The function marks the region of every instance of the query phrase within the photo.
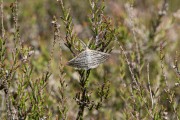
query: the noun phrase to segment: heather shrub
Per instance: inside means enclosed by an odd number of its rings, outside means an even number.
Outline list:
[[[108,1],[100,0],[91,0],[87,1],[81,0],[38,0],[34,1],[6,0],[1,0],[1,13],[0,62],[0,118],[6,120],[22,120],[46,120],[59,119],[68,120],[74,119],[78,120],[87,119],[103,120],[116,119],[114,120],[124,119],[165,120],[179,120],[180,116],[180,108],[179,104],[180,100],[180,84],[179,55],[180,51],[179,47],[180,43],[179,26],[180,15],[179,0],[170,1],[166,0],[142,0],[136,1],[112,0]],[[78,60],[71,62],[71,66],[68,65],[72,59]],[[79,68],[72,67],[79,66]]]

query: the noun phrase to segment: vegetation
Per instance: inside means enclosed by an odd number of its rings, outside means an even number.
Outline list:
[[[136,1],[131,0],[127,1],[123,0],[111,0],[107,1],[103,0],[36,0],[23,1],[17,0],[1,0],[1,13],[0,62],[0,119],[5,120],[69,120],[73,119],[80,120],[86,119],[105,120],[117,120],[121,119],[134,120],[147,120],[151,119],[156,120],[179,120],[180,116],[180,72],[179,68],[180,52],[179,46],[180,44],[179,25],[180,15],[179,0],[167,1],[169,0],[142,0]],[[74,68],[67,65],[68,61],[75,57],[85,49],[84,42],[89,49],[98,51],[110,54],[110,58],[104,63],[100,65],[96,68],[87,70]]]

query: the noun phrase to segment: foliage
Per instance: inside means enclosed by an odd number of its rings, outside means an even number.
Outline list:
[[[131,0],[127,1],[119,0],[108,1],[100,0],[91,0],[87,1],[81,0],[53,0],[22,1],[16,0],[1,0],[1,26],[0,49],[0,118],[9,120],[14,119],[24,119],[28,120],[37,119],[58,119],[62,120],[75,119],[79,120],[84,119],[138,119],[152,119],[159,120],[163,119],[168,120],[174,119],[179,120],[180,116],[180,84],[179,55],[180,36],[178,33],[179,29],[180,9],[177,7],[179,0],[170,1],[166,0],[143,0],[135,1]],[[89,49],[104,52],[112,55],[107,61],[96,68],[87,70],[72,68],[66,65],[67,61],[85,50],[83,43],[87,45]]]

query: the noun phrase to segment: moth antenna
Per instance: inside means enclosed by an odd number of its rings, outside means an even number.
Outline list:
[[[87,46],[89,47],[93,38],[91,37],[88,42]]]
[[[85,43],[86,42],[84,42],[80,39],[78,40],[81,42],[85,49],[89,48],[88,47]]]

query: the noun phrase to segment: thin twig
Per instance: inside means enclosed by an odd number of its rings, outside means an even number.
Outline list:
[[[82,71],[83,70],[79,71],[80,77],[81,92],[82,91],[80,94],[81,94],[80,101],[78,102],[79,104],[79,109],[78,114],[76,120],[82,120],[85,107],[87,106],[87,102],[86,104],[87,100],[87,90],[86,86],[87,82],[90,72],[90,70],[84,70]]]
[[[177,77],[179,77],[180,79],[180,71],[178,65],[178,52],[176,50],[176,55],[174,59],[174,63],[173,68],[176,73]]]
[[[14,15],[14,22],[15,22],[15,26],[14,26],[15,27],[15,30],[18,30],[18,0],[15,1],[15,13],[14,13],[15,15]],[[17,32],[17,31],[16,31]]]
[[[147,67],[148,81],[148,86],[150,94],[151,102],[152,109],[151,107],[152,111],[154,107],[154,101],[151,87],[150,83],[149,72],[149,63],[148,63]]]
[[[133,82],[134,83],[135,83],[138,88],[138,91],[140,89],[139,85],[136,79],[133,71],[129,60],[128,59],[128,58],[122,46],[120,44],[120,49],[121,49],[125,57],[125,59],[128,65],[129,71],[130,71]]]
[[[141,58],[140,54],[139,43],[138,45],[137,38],[135,32],[135,20],[134,22],[135,17],[133,13],[134,9],[133,11],[133,5],[131,5],[127,4],[127,8],[126,6],[129,17],[130,25],[132,27],[131,31],[132,29],[132,31],[135,43],[137,56],[138,67],[139,73],[140,71]]]
[[[10,100],[9,91],[8,80],[8,76],[9,76],[7,72],[7,76],[5,81],[4,79],[4,87],[5,99],[6,103],[7,115],[7,119],[10,120],[11,120],[12,113],[11,112],[11,107],[10,103],[11,105]]]
[[[161,8],[158,13],[158,15],[156,19],[153,19],[152,24],[152,29],[149,35],[149,37],[151,40],[155,40],[153,39],[155,38],[158,26],[161,24],[161,18],[165,15],[166,15],[168,8],[168,0],[164,0],[164,1]]]
[[[4,25],[4,19],[3,6],[3,0],[1,0],[1,27],[2,35],[1,36],[4,41],[5,32]]]
[[[167,89],[168,87],[167,78],[165,73],[164,70],[164,62],[163,64],[165,56],[163,53],[163,47],[161,43],[160,48],[160,54],[161,68],[162,75],[164,78]]]

